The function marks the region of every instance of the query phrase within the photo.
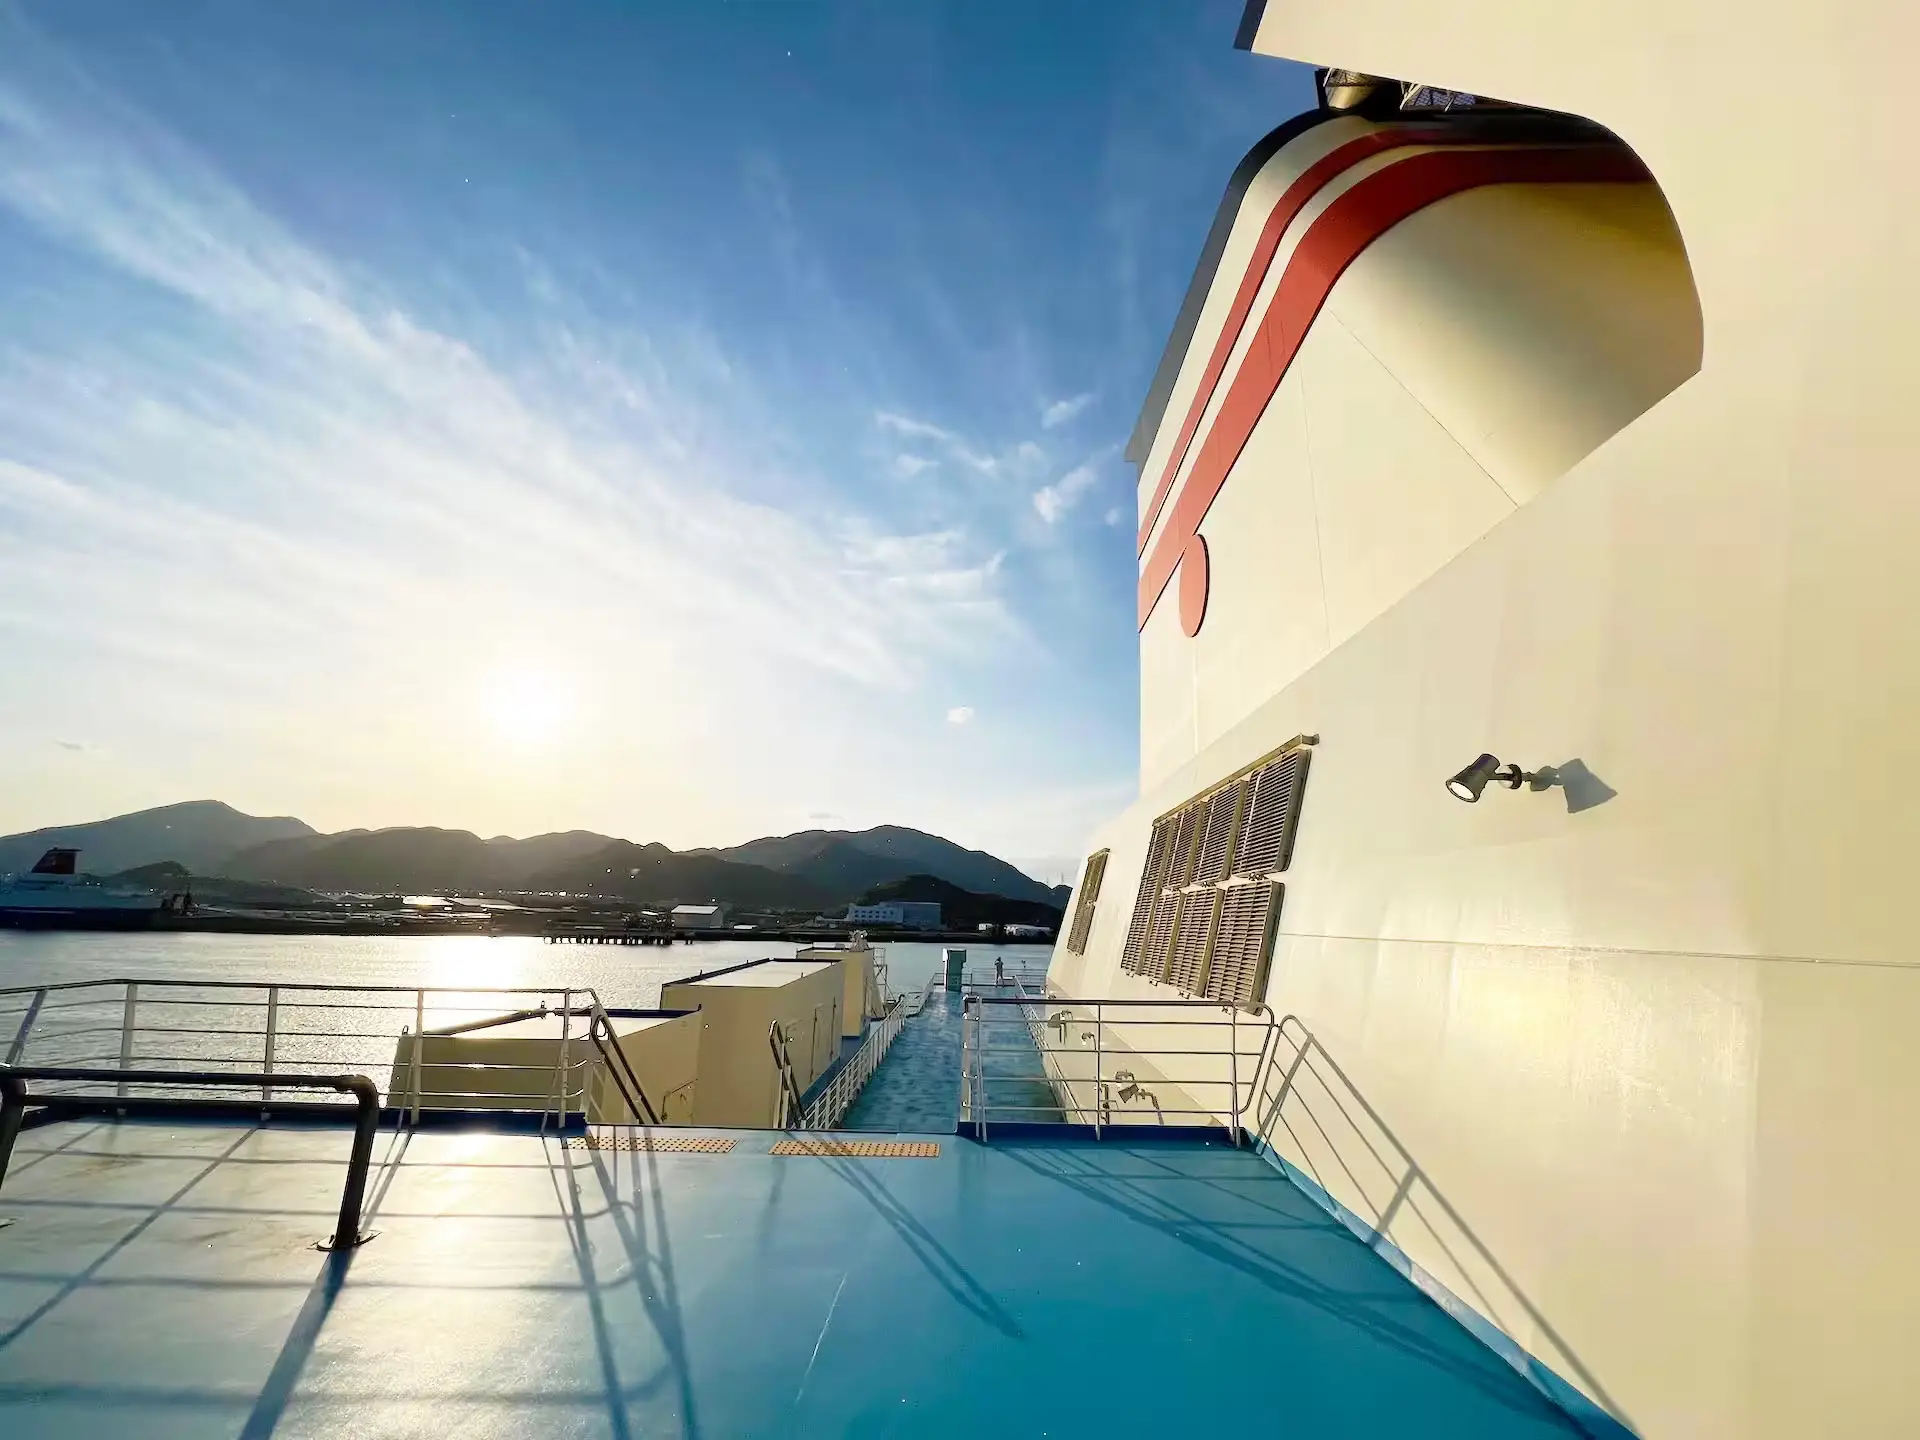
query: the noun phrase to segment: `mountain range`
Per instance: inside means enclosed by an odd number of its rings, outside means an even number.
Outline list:
[[[252,817],[217,801],[192,801],[78,825],[53,827],[0,838],[0,872],[25,870],[51,845],[79,848],[85,870],[100,874],[171,862],[198,876],[336,892],[532,891],[612,896],[642,904],[720,901],[752,909],[830,909],[908,877],[929,877],[975,896],[991,895],[1059,910],[1070,892],[1034,880],[1004,860],[918,830],[888,824],[863,831],[811,831],[754,840],[738,846],[684,851],[579,830],[516,838],[425,826],[323,833],[292,817]]]

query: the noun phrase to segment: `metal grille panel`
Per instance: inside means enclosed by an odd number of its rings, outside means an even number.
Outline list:
[[[1228,866],[1247,784],[1245,779],[1235,782],[1215,795],[1200,845],[1199,854],[1192,878],[1193,883],[1212,884],[1225,880],[1229,872]]]
[[[941,1154],[939,1143],[930,1142],[843,1141],[828,1139],[785,1139],[772,1146],[769,1153],[776,1156],[807,1156],[861,1158],[935,1158]]]
[[[1310,753],[1304,749],[1292,751],[1273,760],[1251,776],[1251,794],[1232,861],[1232,874],[1253,877],[1284,871],[1290,862]]]
[[[1204,831],[1210,807],[1209,800],[1190,803],[1178,813],[1176,837],[1164,885],[1177,890],[1187,884],[1191,878],[1200,836]]]
[[[1213,939],[1221,898],[1219,891],[1189,891],[1182,896],[1177,929],[1167,977],[1169,982],[1187,994],[1196,994],[1206,966],[1208,948]]]
[[[1122,959],[1122,969],[1130,973],[1139,973],[1144,944],[1148,933],[1155,901],[1159,895],[1175,830],[1172,818],[1164,818],[1154,824],[1149,842],[1147,857],[1132,913]]]
[[[1275,930],[1285,887],[1275,882],[1231,887],[1223,893],[1209,967],[1202,981],[1204,996],[1230,1004],[1250,1006],[1263,997]]]
[[[688,1136],[665,1136],[629,1133],[605,1133],[595,1131],[565,1142],[568,1149],[631,1151],[658,1153],[685,1153],[726,1154],[733,1151],[736,1141],[731,1138]]]
[[[1153,901],[1152,915],[1136,973],[1156,980],[1165,978],[1181,897],[1178,893],[1163,891]]]
[[[1110,851],[1103,850],[1090,857],[1088,862],[1086,884],[1088,892],[1088,901],[1090,905],[1099,900],[1104,880],[1104,874]]]
[[[1109,852],[1101,851],[1090,857],[1086,863],[1066,948],[1075,954],[1084,954],[1089,936]]]

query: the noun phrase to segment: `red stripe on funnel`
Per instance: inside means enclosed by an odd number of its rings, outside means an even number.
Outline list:
[[[1137,553],[1144,553],[1165,501],[1252,307],[1285,232],[1304,207],[1324,187],[1363,159],[1397,148],[1419,145],[1464,142],[1459,130],[1401,129],[1373,132],[1341,145],[1308,167],[1286,188],[1266,221],[1155,492],[1137,537]]]
[[[1179,565],[1184,550],[1225,482],[1330,293],[1347,267],[1375,240],[1412,214],[1451,195],[1493,184],[1639,183],[1650,175],[1631,153],[1613,146],[1576,148],[1440,151],[1410,157],[1360,181],[1333,202],[1313,224],[1292,254],[1274,295],[1139,581],[1138,622],[1143,629]]]

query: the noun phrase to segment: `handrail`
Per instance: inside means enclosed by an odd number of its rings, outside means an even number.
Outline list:
[[[347,983],[341,982],[269,981],[132,977],[112,978],[5,987],[0,987],[0,997],[44,991],[62,991],[130,985],[207,989],[221,988],[263,990],[274,984],[283,988],[319,991],[388,993],[411,995],[423,990],[428,994],[554,994],[566,986],[489,986],[457,985],[427,986]]]
[[[1299,1095],[1297,1082],[1302,1072],[1311,1073],[1367,1152],[1390,1178],[1398,1167],[1384,1157],[1348,1111],[1315,1060],[1315,1052],[1380,1135],[1392,1145],[1406,1171],[1394,1184],[1389,1201],[1370,1219],[1353,1211],[1320,1175],[1304,1145],[1294,1139],[1315,1183],[1385,1244],[1400,1248],[1388,1233],[1402,1208],[1411,1208],[1473,1292],[1475,1308],[1503,1330],[1509,1329],[1468,1271],[1450,1251],[1438,1228],[1419,1210],[1414,1191],[1417,1185],[1439,1210],[1546,1339],[1596,1402],[1616,1416],[1622,1414],[1612,1398],[1419,1164],[1370,1101],[1298,1014],[1289,1012],[1274,1024],[1275,1046],[1260,1083],[1260,1097],[1266,1102],[1268,1082],[1282,1068],[1278,1042],[1284,1039],[1295,1051],[1263,1113],[1257,1116],[1256,1136],[1271,1147],[1275,1122],[1284,1123],[1283,1108],[1289,1098]],[[1297,1102],[1345,1169],[1346,1161],[1304,1097]],[[1361,1204],[1375,1204],[1348,1168],[1348,1176]]]
[[[266,980],[168,979],[89,980],[0,989],[0,1063],[71,1067],[106,1065],[178,1073],[180,1069],[268,1074],[258,1093],[264,1104],[292,1077],[360,1071],[373,1075],[390,1105],[403,1106],[417,1124],[423,1110],[472,1105],[484,1110],[569,1112],[595,1073],[605,1068],[617,1091],[633,1092],[638,1078],[606,1053],[607,1047],[573,1018],[603,1007],[591,987],[359,985]],[[440,1040],[518,1020],[557,1014],[572,1028],[544,1069],[553,1084],[544,1093],[534,1079],[540,1065],[466,1060],[435,1052]],[[636,1120],[652,1108],[650,1100],[629,1108]],[[139,1081],[114,1081],[119,1098]]]
[[[1029,992],[1022,977],[1012,977],[1012,994],[970,992],[963,1003],[961,1116],[983,1140],[990,1121],[1068,1120],[1090,1125],[1098,1138],[1111,1126],[1144,1123],[1218,1125],[1240,1143],[1243,1119],[1257,1098],[1272,1040],[1273,1018],[1263,1006],[1246,1011],[1208,999],[1083,999]],[[1048,1104],[999,1097],[994,1089],[1020,1082],[1045,1087]]]
[[[660,1125],[661,1119],[651,1103],[620,1044],[607,1013],[595,996],[590,1007],[589,1036],[606,1064],[632,1115],[650,1125]]]
[[[804,1124],[804,1108],[779,1023],[770,1024],[768,1037],[779,1079],[782,1083],[777,1128],[786,1129],[795,1115],[801,1116]]]
[[[364,1075],[296,1076],[216,1072],[134,1071],[88,1067],[0,1067],[0,1186],[4,1182],[12,1151],[29,1103],[51,1114],[89,1114],[124,1110],[125,1102],[117,1098],[63,1094],[30,1094],[26,1082],[35,1081],[192,1086],[196,1088],[278,1086],[292,1088],[325,1089],[354,1095],[356,1102],[355,1134],[335,1232],[321,1248],[333,1250],[353,1249],[373,1237],[359,1230],[373,1142],[380,1118],[380,1095],[372,1081]],[[174,1097],[141,1101],[146,1108],[183,1112],[228,1108],[230,1102]]]
[[[869,1027],[859,1049],[835,1074],[824,1090],[805,1111],[802,1118],[802,1129],[831,1129],[840,1123],[885,1057],[907,1018],[906,996],[895,996],[881,1019]]]

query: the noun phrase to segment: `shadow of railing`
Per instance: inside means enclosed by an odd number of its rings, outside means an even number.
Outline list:
[[[1300,1184],[1361,1239],[1595,1436],[1632,1435],[1620,1406],[1446,1196],[1436,1187],[1407,1147],[1300,1017],[1290,1013],[1276,1022],[1273,1047],[1259,1078],[1249,1116],[1254,1135]]]
[[[614,1352],[623,1337],[604,1307],[635,1289],[646,1299],[679,1397],[677,1434],[698,1437],[663,1209],[655,1216],[652,1246],[632,1228],[641,1200],[620,1201],[595,1156],[602,1194],[583,1189],[573,1150],[554,1138],[514,1137],[521,1154],[537,1143],[539,1159],[505,1161],[444,1144],[420,1161],[415,1131],[388,1128],[372,1163],[362,1216],[368,1223],[414,1222],[398,1242],[417,1258],[425,1227],[445,1223],[450,1213],[484,1221],[542,1222],[533,1239],[543,1254],[573,1255],[574,1268],[445,1273],[408,1261],[369,1272],[353,1265],[354,1250],[333,1250],[310,1272],[259,1262],[288,1244],[326,1235],[322,1220],[338,1217],[309,1203],[316,1189],[299,1171],[336,1171],[335,1125],[237,1123],[215,1143],[168,1144],[183,1132],[153,1121],[77,1122],[70,1138],[50,1126],[27,1131],[14,1176],[39,1174],[39,1182],[5,1189],[7,1215],[45,1243],[10,1249],[0,1267],[0,1284],[42,1294],[37,1303],[0,1323],[0,1434],[76,1434],[41,1419],[34,1407],[79,1407],[99,1433],[144,1434],[159,1427],[262,1439],[359,1406],[490,1407],[502,1433],[532,1434],[602,1425],[612,1434],[656,1433],[628,1408],[652,1403],[662,1379],[622,1380]],[[313,1389],[308,1374],[324,1351],[350,1291],[364,1304],[416,1307],[424,1297],[523,1297],[527,1305],[584,1309],[600,1361],[597,1375],[515,1376],[515,1383],[478,1382],[461,1370],[376,1368],[365,1382],[334,1369],[329,1384]],[[82,1313],[129,1325],[156,1293],[214,1315],[224,1300],[285,1319],[197,1349],[178,1368],[156,1373],[110,1367],[81,1377],[46,1369],[46,1325]],[[412,1163],[430,1175],[478,1172],[458,1185],[464,1205],[392,1203],[402,1168]],[[109,1161],[124,1173],[152,1168],[164,1183],[123,1189],[115,1196],[69,1193],[69,1181],[49,1181],[41,1166],[66,1167],[69,1176],[100,1171]],[[528,1186],[516,1183],[493,1204],[481,1179],[541,1170],[550,1177],[555,1199],[544,1207],[528,1204]],[[607,1272],[587,1231],[612,1217],[628,1263]],[[231,1265],[206,1266],[200,1250],[244,1228],[254,1233]],[[249,1148],[315,1131],[314,1143],[271,1155],[248,1155]],[[234,1353],[258,1359],[261,1379],[235,1378]],[[220,1203],[196,1203],[196,1196],[220,1183]],[[106,1131],[134,1143],[112,1145]]]

